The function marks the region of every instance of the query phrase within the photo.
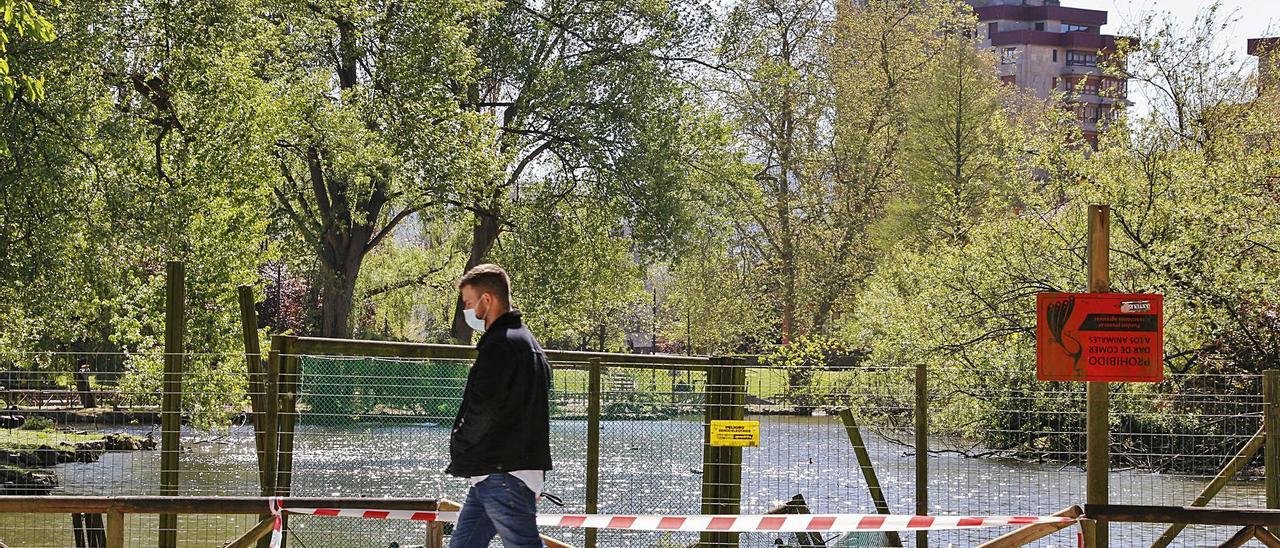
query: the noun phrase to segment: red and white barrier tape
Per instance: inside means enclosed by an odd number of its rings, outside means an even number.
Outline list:
[[[283,534],[282,529],[282,511],[279,497],[270,497],[268,502],[274,522],[270,538],[270,542],[269,546],[272,548],[279,548],[282,543]]]
[[[537,515],[537,525],[543,527],[589,528],[644,531],[729,532],[836,532],[937,530],[1016,526],[1035,524],[1075,522],[1075,518],[1051,516],[925,516],[862,514],[795,514],[787,515]],[[391,519],[436,522],[456,522],[459,512],[309,508],[283,508],[284,513],[374,519]],[[280,522],[277,516],[277,529],[273,534],[273,542],[277,535]]]

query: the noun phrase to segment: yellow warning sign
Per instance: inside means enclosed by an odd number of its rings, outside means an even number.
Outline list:
[[[710,426],[710,445],[714,447],[758,447],[760,443],[760,427],[758,421],[733,420],[712,420]]]

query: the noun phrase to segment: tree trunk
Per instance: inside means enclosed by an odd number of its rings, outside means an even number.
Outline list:
[[[472,242],[468,260],[464,269],[463,273],[478,265],[483,264],[489,252],[497,240],[500,233],[500,228],[497,212],[483,213],[476,212],[476,222],[473,228]],[[455,308],[451,331],[452,338],[463,343],[469,343],[472,337],[473,331],[466,323],[463,314],[463,303],[460,294],[455,299]]]
[[[353,221],[345,203],[341,203],[342,209],[334,208],[339,218],[334,222],[326,223],[322,237],[321,254],[321,336],[333,338],[352,338],[353,330],[351,314],[354,308],[354,292],[363,260],[376,242],[372,241],[374,226],[368,222]],[[379,184],[368,201],[360,204],[355,219],[377,219],[385,202],[384,194]]]
[[[800,179],[793,164],[796,141],[795,129],[794,94],[790,83],[785,83],[782,90],[783,100],[777,147],[779,154],[780,177],[777,183],[779,192],[777,204],[777,213],[779,217],[781,238],[780,246],[783,271],[783,289],[781,343],[785,345],[791,342],[795,328],[797,266],[796,261],[796,239],[792,219],[792,177],[794,173]],[[780,55],[783,66],[792,66],[792,38],[787,29],[782,29]]]
[[[353,307],[354,293],[354,283],[349,282],[343,275],[329,271],[329,266],[325,265],[326,272],[322,275],[321,300],[321,317],[320,336],[334,338],[350,338],[353,333],[350,318]]]
[[[96,408],[96,399],[90,385],[89,374],[89,369],[87,363],[82,365],[74,372],[75,380],[81,404],[84,409]]]

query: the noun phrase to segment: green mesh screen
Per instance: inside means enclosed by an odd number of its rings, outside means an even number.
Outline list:
[[[453,361],[431,361],[364,358],[320,357],[305,356],[300,359],[299,421],[304,424],[332,426],[355,423],[411,423],[432,422],[449,423],[454,419],[460,404],[468,368],[465,363]]]

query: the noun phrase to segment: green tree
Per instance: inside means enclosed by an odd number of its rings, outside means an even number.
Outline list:
[[[451,323],[457,270],[465,258],[462,239],[470,232],[458,215],[448,215],[434,218],[422,216],[406,223],[397,236],[389,240],[368,255],[355,293],[358,301],[355,322],[355,335],[359,338],[447,342]]]
[[[606,230],[621,230],[638,252],[649,257],[671,251],[687,218],[682,203],[690,165],[699,148],[686,120],[698,110],[686,81],[692,45],[705,18],[696,2],[657,3],[632,0],[555,0],[534,4],[513,0],[502,2],[493,17],[475,20],[472,40],[485,76],[466,87],[461,103],[467,108],[492,115],[498,127],[497,150],[502,167],[497,174],[460,189],[453,199],[474,219],[464,269],[489,260],[504,231],[542,233],[542,228],[521,224],[534,221],[538,207],[553,215],[567,205],[594,210],[590,216]],[[473,332],[462,319],[460,299],[455,304],[452,335],[459,340],[469,340]],[[537,241],[523,241],[519,246],[537,245]],[[572,254],[559,260],[578,260]]]
[[[833,43],[828,48],[829,77],[834,91],[833,188],[824,213],[813,219],[822,226],[824,245],[817,249],[826,277],[816,287],[813,323],[817,329],[827,324],[840,303],[847,314],[852,298],[884,253],[886,241],[897,241],[886,234],[903,216],[886,210],[895,197],[900,204],[908,192],[907,169],[916,164],[906,159],[908,142],[922,121],[913,114],[927,101],[951,60],[964,53],[951,47],[956,34],[977,24],[967,8],[949,0],[874,0],[838,4]]]
[[[694,180],[688,200],[693,220],[687,227],[686,246],[656,273],[650,273],[649,280],[658,294],[657,336],[682,346],[687,354],[725,354],[772,343],[776,336],[774,321],[776,314],[768,292],[758,284],[757,266],[760,258],[739,235],[735,226],[742,226],[741,219],[735,219],[744,196],[752,196],[758,188],[752,176],[759,168],[743,160],[741,152],[729,146],[734,136],[731,128],[722,124],[718,131],[723,144],[715,147],[720,153],[708,155],[692,176]]]
[[[5,103],[9,103],[20,97],[33,101],[39,101],[44,95],[44,79],[42,75],[33,73],[29,57],[23,54],[23,50],[53,41],[55,37],[54,26],[47,18],[36,9],[36,3],[29,0],[1,0],[0,5],[0,13],[3,13],[3,25],[0,25],[0,97]],[[13,45],[19,45],[15,53]]]
[[[1023,169],[1036,169],[1042,177],[1013,185],[1009,201],[990,194],[963,242],[941,237],[925,246],[899,245],[880,264],[858,301],[858,313],[846,321],[844,332],[854,344],[869,348],[876,363],[905,365],[924,362],[935,368],[938,379],[964,393],[1013,395],[956,405],[944,413],[946,424],[995,448],[1061,455],[1075,450],[1068,439],[1044,433],[1049,425],[1037,423],[1050,400],[1058,406],[1075,404],[1050,384],[1031,381],[1030,368],[1034,361],[1034,294],[1043,291],[1083,291],[1085,282],[1086,208],[1091,203],[1112,205],[1111,290],[1122,292],[1156,292],[1165,294],[1165,367],[1168,372],[1256,372],[1277,364],[1274,310],[1279,295],[1273,281],[1280,273],[1280,205],[1270,184],[1280,167],[1273,153],[1280,133],[1273,102],[1228,99],[1245,96],[1242,90],[1205,90],[1210,96],[1187,96],[1186,126],[1177,124],[1176,106],[1138,119],[1119,118],[1103,132],[1096,151],[1079,143],[1078,132],[1065,130],[1060,109],[1045,110],[1024,141]],[[1187,385],[1180,376],[1167,383],[1123,387],[1144,396],[1123,400],[1152,418],[1142,429],[1230,433],[1209,409],[1183,408],[1175,418],[1158,410],[1177,392],[1214,393],[1253,390],[1231,375],[1213,375]],[[1164,61],[1201,55],[1205,52],[1153,51],[1132,57],[1132,71],[1167,72],[1174,80],[1190,76],[1175,73],[1194,68]],[[1193,40],[1142,41],[1142,49],[1214,47]],[[1249,82],[1206,73],[1203,78],[1244,88]],[[1013,419],[1010,410],[1023,411],[1021,419]],[[1140,445],[1151,441],[1137,438],[1126,442]],[[1001,116],[1015,114],[1002,106]]]
[[[443,215],[455,190],[492,177],[492,117],[460,106],[458,97],[478,79],[475,50],[469,45],[469,25],[484,19],[491,6],[482,1],[409,2],[352,0],[322,3],[285,3],[271,13],[272,28],[267,36],[278,37],[261,58],[261,77],[274,87],[281,117],[274,153],[279,175],[272,189],[280,210],[319,261],[318,286],[321,311],[320,335],[350,337],[356,288],[365,258],[411,216]]]
[[[940,239],[961,245],[968,240],[968,231],[980,216],[980,211],[1011,177],[1027,177],[1016,161],[1021,152],[1008,115],[1001,107],[1007,98],[994,70],[995,62],[992,56],[980,53],[972,39],[953,34],[924,70],[922,85],[912,92],[907,104],[909,113],[903,148],[904,186],[898,198],[889,205],[889,221],[901,228],[884,235],[894,240],[905,238],[926,242]]]
[[[262,99],[266,90],[253,71],[261,28],[255,3],[229,0],[172,4],[165,2],[73,2],[51,8],[48,16],[61,33],[60,40],[23,52],[51,84],[44,100],[36,104],[19,95],[4,126],[6,143],[21,143],[3,163],[4,218],[0,248],[22,260],[9,262],[0,293],[6,295],[5,345],[14,349],[127,352],[125,391],[144,400],[158,391],[163,308],[164,260],[179,259],[187,262],[189,379],[185,408],[200,425],[218,424],[242,402],[244,378],[228,365],[241,359],[226,352],[242,348],[236,330],[235,285],[253,282],[264,250],[262,208],[268,204],[265,183],[274,171],[268,157],[260,153],[270,141],[270,109]],[[227,31],[209,34],[210,25]]]
[[[609,332],[616,338],[622,333],[620,321],[625,307],[641,297],[643,267],[632,258],[630,241],[615,225],[624,203],[608,203],[596,198],[573,196],[557,200],[548,192],[540,201],[532,201],[507,214],[517,228],[493,250],[492,256],[511,272],[517,307],[527,314],[528,323],[550,346],[604,350],[599,341],[601,328],[606,332],[604,344],[609,344]]]
[[[722,53],[728,72],[726,102],[749,160],[759,164],[754,192],[743,194],[742,209],[733,213],[739,223],[741,236],[759,257],[762,277],[777,302],[780,339],[786,344],[798,329],[796,316],[804,268],[811,266],[808,251],[816,244],[811,223],[815,209],[827,199],[826,189],[830,182],[829,147],[830,98],[823,77],[822,47],[827,39],[831,5],[823,0],[748,0],[738,4],[728,16]]]

